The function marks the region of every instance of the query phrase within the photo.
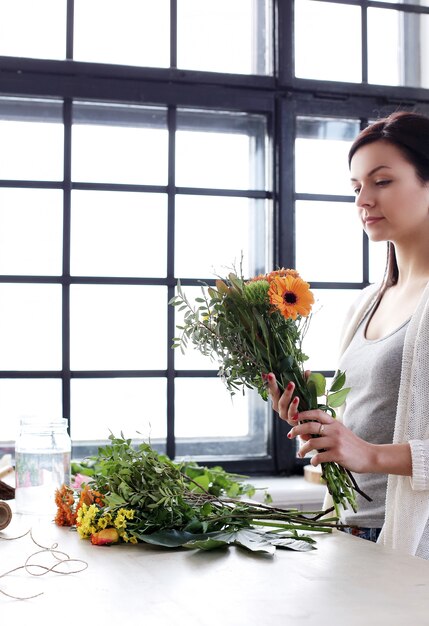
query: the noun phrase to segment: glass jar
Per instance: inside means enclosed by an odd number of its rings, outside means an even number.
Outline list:
[[[47,420],[26,418],[21,420],[19,436],[15,445],[15,469],[16,477],[15,500],[16,512],[20,513],[40,515],[55,515],[56,511],[55,498],[55,491],[65,484],[70,485],[71,442],[67,429],[67,419]]]

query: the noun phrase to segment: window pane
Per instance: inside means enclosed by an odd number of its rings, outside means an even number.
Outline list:
[[[178,67],[188,69],[229,73],[256,74],[270,73],[269,37],[271,32],[269,21],[269,2],[262,0],[255,2],[251,0],[207,0],[178,0],[177,6],[178,20]]]
[[[18,431],[20,419],[24,417],[30,417],[57,418],[62,416],[61,379],[0,379],[0,440],[4,442],[15,441]]]
[[[429,47],[428,39],[429,25],[429,15],[405,13],[401,11],[370,8],[368,12],[368,72],[369,82],[386,85],[397,85],[429,88],[429,65],[428,61]],[[380,39],[381,31],[383,35],[382,46]]]
[[[166,379],[156,378],[115,378],[113,379],[72,379],[71,384],[71,435],[74,445],[105,443],[111,432],[118,437],[122,431],[126,438],[137,440],[164,442],[166,437]]]
[[[67,0],[61,0],[8,0],[0,3],[0,55],[9,56],[54,59],[64,59],[66,52],[66,14]]]
[[[332,4],[318,0],[299,0],[294,3],[295,9],[295,73],[296,77],[324,80],[352,82],[361,82],[362,78],[361,65],[361,12],[360,7],[343,4]]]
[[[302,118],[297,118],[297,136],[295,146],[295,183],[297,193],[308,193],[331,194],[351,195],[350,176],[347,157],[351,143],[359,131],[359,122],[354,120],[331,119],[325,118]]]
[[[75,13],[74,22],[74,60],[152,67],[168,67],[170,60],[170,0],[159,0],[147,2],[140,0],[123,0],[119,3],[115,0],[74,0]]]
[[[168,136],[166,128],[166,114],[164,109],[160,109],[132,106],[92,105],[85,103],[79,103],[74,106],[72,134],[72,178],[76,181],[85,182],[120,183],[162,185],[167,183],[167,164]]]
[[[267,189],[265,165],[266,118],[261,116],[243,114],[179,111],[177,118],[176,147],[176,185],[181,186],[235,189]]]
[[[174,349],[175,365],[175,369],[182,370],[218,370],[218,361],[212,361],[210,357],[202,355],[191,343],[189,343],[184,355],[179,348]],[[185,286],[183,290],[190,303],[199,306],[195,301],[195,297],[203,297],[201,287],[197,287]],[[182,325],[184,315],[187,310],[179,311],[179,307],[175,307],[175,325]],[[181,333],[180,329],[175,329],[175,336],[179,336]]]
[[[88,191],[72,191],[71,244],[71,274],[76,275],[123,276],[129,277],[148,276],[166,276],[167,210],[167,199],[165,195],[157,194],[110,192]]]
[[[175,230],[176,239],[175,254],[175,275],[179,277],[198,277],[211,278],[230,272],[234,264],[239,272],[241,256],[243,254],[243,272],[245,276],[251,276],[265,271],[266,263],[266,248],[268,225],[267,201],[242,198],[199,196],[177,196]]]
[[[0,274],[45,275],[60,275],[62,270],[62,192],[54,190],[26,189],[14,189],[0,188]]]
[[[180,378],[175,381],[176,436],[180,438],[227,437],[240,437],[247,436],[249,432],[248,397],[238,393],[232,399],[227,389],[220,379],[214,378]]]
[[[7,370],[59,370],[61,366],[61,287],[57,285],[35,284],[11,284],[5,283],[0,285],[0,369]]]
[[[429,7],[429,0],[382,0],[393,4],[411,4],[424,6]]]
[[[325,281],[362,282],[362,228],[357,218],[355,206],[351,203],[296,202],[296,267],[305,280],[321,282]]]
[[[36,101],[22,99],[0,98],[0,174],[2,179],[31,180],[63,180],[63,140],[62,109],[60,103],[51,101]]]
[[[71,285],[71,367],[76,370],[153,369],[165,369],[167,349],[166,328],[167,290],[163,287],[153,286],[105,285]]]
[[[305,336],[303,343],[303,350],[309,357],[305,367],[313,371],[328,370],[336,370],[338,363],[338,353],[341,331],[350,307],[359,294],[359,290],[313,290],[315,301],[308,331]]]

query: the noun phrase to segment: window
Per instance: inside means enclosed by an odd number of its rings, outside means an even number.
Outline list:
[[[359,289],[379,279],[384,266],[385,247],[369,244],[357,223],[348,181],[347,152],[352,139],[368,121],[402,107],[429,112],[425,47],[429,3],[322,0],[151,1],[73,0],[33,2],[17,0],[0,7],[0,418],[0,450],[13,450],[19,417],[31,414],[68,417],[75,458],[94,452],[111,431],[147,441],[172,457],[188,456],[243,472],[300,472],[304,461],[297,459],[295,445],[284,436],[288,428],[254,392],[231,398],[217,375],[216,365],[192,350],[184,355],[170,347],[180,315],[169,303],[179,279],[190,298],[243,256],[244,273],[250,276],[279,266],[296,267],[315,290],[316,306],[305,347],[311,368],[331,377],[335,370],[338,329]]]

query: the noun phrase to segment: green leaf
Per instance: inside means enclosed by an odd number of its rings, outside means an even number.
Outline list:
[[[327,401],[328,405],[334,408],[340,407],[344,402],[351,388],[344,388],[337,392],[328,394],[327,399]]]
[[[192,540],[183,546],[187,548],[196,548],[204,550],[210,550],[218,548],[225,545],[237,545],[245,548],[253,552],[262,552],[270,554],[274,554],[276,548],[263,538],[260,533],[249,529],[243,529],[235,532],[222,532],[208,534],[206,538],[201,538]]]
[[[345,372],[341,372],[340,370],[336,370],[338,371],[336,372],[330,388],[330,392],[335,392],[341,390],[344,385],[346,378]]]
[[[320,373],[312,372],[309,377],[307,381],[311,381],[315,384],[317,396],[319,397],[324,395],[326,391],[326,380],[324,375]]]
[[[307,380],[307,387],[309,391],[310,395],[310,404],[309,408],[312,409],[317,408],[317,396],[318,396],[315,382],[311,380]]]
[[[208,538],[192,540],[182,546],[189,549],[199,549],[207,551],[220,548],[229,545],[229,543],[220,539],[210,538],[212,537],[206,537]]]
[[[242,292],[243,286],[243,281],[238,278],[235,274],[231,273],[230,273],[228,277],[234,287],[240,292]]]
[[[143,541],[150,544],[173,548],[182,546],[197,536],[189,532],[176,530],[172,529],[173,530],[164,530],[150,534],[139,534],[138,538]]]
[[[293,550],[298,551],[310,551],[315,549],[314,543],[313,539],[309,541],[288,536],[276,535],[273,533],[265,536],[270,541],[271,545],[281,548]]]
[[[127,502],[124,498],[119,495],[115,493],[111,493],[111,494],[105,497],[106,503],[107,501],[108,506],[113,507],[126,506]]]

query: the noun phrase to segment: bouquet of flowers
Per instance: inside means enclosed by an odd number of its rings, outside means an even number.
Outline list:
[[[76,527],[78,535],[96,545],[109,545],[115,543],[148,543],[171,548],[185,547],[195,549],[209,550],[228,545],[237,545],[252,551],[274,554],[276,547],[304,551],[314,548],[315,541],[311,536],[302,535],[300,531],[330,532],[335,525],[335,518],[319,520],[324,512],[303,513],[295,510],[282,510],[274,508],[267,502],[259,503],[243,499],[253,495],[256,489],[241,476],[224,471],[220,466],[208,468],[191,461],[177,463],[158,453],[147,442],[133,447],[130,440],[111,435],[109,444],[100,448],[97,456],[72,467],[79,472],[80,480],[74,488],[64,485],[56,493],[57,514],[55,519],[56,525]]]
[[[202,296],[196,299],[195,305],[189,302],[179,282],[176,296],[169,302],[184,313],[183,324],[177,326],[181,332],[179,337],[174,338],[173,347],[184,351],[190,343],[203,354],[218,362],[220,375],[231,394],[246,387],[256,389],[265,401],[268,396],[266,384],[262,374],[271,372],[275,374],[280,389],[284,390],[291,380],[294,384],[301,411],[319,408],[336,417],[335,409],[343,404],[349,389],[344,387],[346,374],[338,370],[328,391],[325,377],[319,373],[305,374],[304,364],[308,357],[302,352],[302,342],[309,323],[314,297],[309,287],[296,270],[283,268],[248,280],[231,272],[227,278],[216,280],[216,288],[202,286]],[[339,515],[339,507],[357,509],[355,491],[366,497],[359,488],[350,472],[337,463],[322,463],[322,475],[333,498],[336,514]]]

